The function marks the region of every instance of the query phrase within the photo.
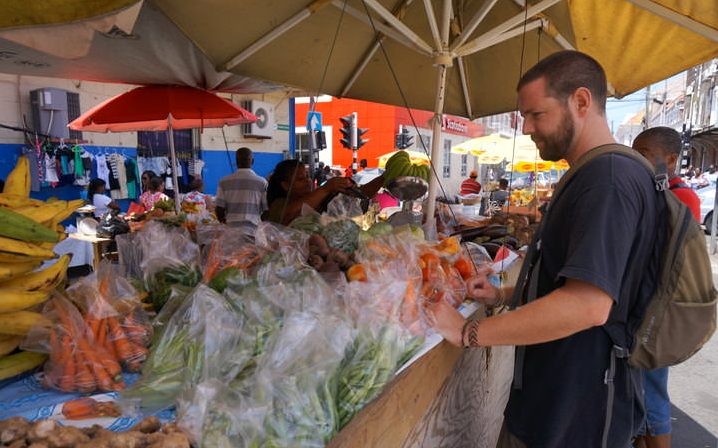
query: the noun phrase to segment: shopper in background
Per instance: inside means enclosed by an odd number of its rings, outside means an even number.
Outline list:
[[[142,193],[139,199],[140,203],[144,208],[148,212],[154,208],[155,203],[161,200],[168,200],[169,198],[164,192],[164,183],[163,179],[157,176],[155,176],[150,179],[148,186],[149,190]]]
[[[509,197],[508,186],[509,184],[507,179],[501,178],[498,182],[498,186],[497,190],[492,191],[490,196],[490,200],[494,202],[500,206],[504,206],[507,202]]]
[[[459,312],[442,300],[426,310],[438,331],[454,345],[469,347],[517,345],[513,382],[498,443],[498,447],[562,448],[585,447],[626,448],[644,423],[641,371],[630,366],[620,347],[631,348],[632,329],[656,289],[660,252],[665,240],[665,203],[659,200],[652,176],[639,161],[610,152],[590,160],[554,198],[531,250],[522,279],[515,289],[518,308],[483,320],[465,320]],[[536,143],[542,159],[554,162],[565,158],[572,168],[593,149],[615,143],[606,118],[607,79],[601,65],[588,55],[575,51],[555,52],[527,71],[518,82],[518,107],[524,119],[523,130]],[[484,270],[467,282],[468,296],[487,305],[505,304],[515,288],[495,288]]]
[[[482,187],[480,183],[476,180],[478,176],[478,172],[474,170],[470,172],[469,177],[462,182],[460,190],[460,194],[463,196],[472,195],[472,194],[477,195],[480,193]]]
[[[94,217],[99,218],[110,210],[120,211],[120,207],[116,202],[109,197],[105,195],[106,189],[106,184],[104,180],[97,178],[93,178],[88,185],[87,201],[95,207]]]
[[[696,220],[700,222],[700,200],[695,191],[688,186],[675,172],[676,164],[679,159],[682,145],[680,134],[673,129],[666,127],[654,127],[646,130],[639,134],[634,141],[632,146],[648,160],[655,167],[662,166],[669,178],[670,189],[689,209]],[[643,448],[671,448],[671,407],[668,392],[668,368],[643,371],[645,404],[646,408],[646,425],[636,447]]]
[[[181,205],[182,205],[182,210],[191,213],[200,213],[206,210],[210,211],[214,211],[214,204],[211,196],[203,193],[204,189],[204,181],[200,178],[196,178],[189,184],[190,192],[184,195]]]
[[[215,209],[218,220],[231,226],[241,228],[249,234],[253,235],[262,214],[267,208],[266,198],[267,180],[257,175],[252,169],[254,161],[253,154],[250,148],[242,147],[236,150],[237,171],[221,179],[218,186],[215,204]]]
[[[141,175],[141,189],[143,193],[146,192],[150,191],[150,182],[153,177],[157,177],[157,176],[154,172],[150,170],[145,170]]]

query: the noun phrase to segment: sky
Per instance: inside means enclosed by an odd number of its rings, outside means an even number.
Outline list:
[[[623,123],[626,119],[635,114],[639,111],[645,109],[645,102],[646,90],[642,88],[641,90],[628,95],[620,99],[608,98],[607,103],[607,118],[613,133],[617,130],[621,123]]]

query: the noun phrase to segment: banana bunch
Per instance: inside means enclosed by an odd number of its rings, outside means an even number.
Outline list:
[[[50,266],[40,270],[35,270],[45,261],[55,258],[54,245],[66,237],[64,230],[59,223],[69,217],[85,201],[42,201],[30,198],[30,174],[28,159],[21,156],[17,164],[8,176],[0,198],[0,381],[36,367],[44,361],[45,355],[21,351],[13,354],[31,328],[37,325],[49,325],[49,321],[39,313],[30,309],[47,300],[54,289],[64,283],[71,256],[63,255]]]
[[[387,160],[385,167],[384,177],[386,186],[393,178],[405,176],[419,177],[427,181],[429,180],[431,171],[429,165],[418,165],[412,163],[409,154],[405,151],[398,151]]]

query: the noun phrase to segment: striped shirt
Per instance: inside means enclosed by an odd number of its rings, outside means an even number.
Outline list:
[[[479,182],[472,178],[468,178],[462,182],[460,194],[463,195],[475,194],[479,194],[481,190],[481,186]]]
[[[216,197],[216,206],[226,209],[226,221],[228,225],[235,227],[256,227],[260,221],[260,216],[267,208],[266,199],[267,181],[248,168],[240,168],[236,172],[225,177],[220,180]]]

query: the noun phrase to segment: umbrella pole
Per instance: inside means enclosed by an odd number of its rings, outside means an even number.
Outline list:
[[[434,238],[436,235],[436,220],[434,216],[436,208],[436,199],[438,187],[438,169],[440,158],[440,153],[442,133],[442,121],[446,84],[446,77],[447,67],[443,65],[438,66],[437,87],[437,96],[435,106],[435,114],[433,120],[433,127],[431,151],[430,159],[431,159],[432,170],[430,178],[427,203],[425,232],[428,238]]]
[[[174,199],[175,207],[176,212],[179,214],[180,210],[180,196],[179,187],[177,173],[177,159],[175,149],[173,133],[173,129],[171,123],[171,118],[168,118],[168,134],[170,151],[171,159],[171,164],[172,178],[175,197]]]
[[[444,51],[448,48],[449,27],[452,14],[450,0],[444,0],[443,5],[443,11],[441,21],[441,34],[440,39],[443,51],[435,57],[435,62],[438,70],[437,77],[437,85],[435,107],[434,111],[431,156],[430,155],[432,170],[430,177],[426,213],[426,222],[424,228],[427,239],[432,239],[436,237],[436,221],[435,216],[437,191],[438,187],[437,168],[440,158],[440,153],[442,133],[442,124],[446,87],[446,80],[448,67],[452,65],[452,57]]]

